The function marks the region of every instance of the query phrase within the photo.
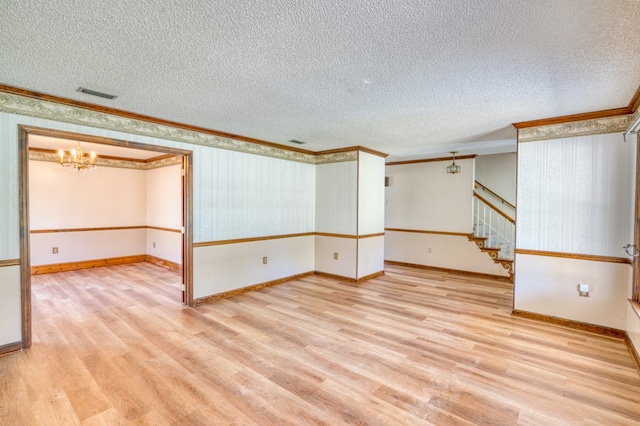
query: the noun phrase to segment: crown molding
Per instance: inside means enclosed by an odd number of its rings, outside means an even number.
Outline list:
[[[95,163],[97,167],[105,167],[120,168],[142,170],[148,170],[175,165],[182,165],[182,157],[178,155],[165,155],[147,160],[142,160],[126,158],[100,156],[96,158]],[[41,161],[46,162],[59,163],[59,157],[56,151],[36,148],[29,148],[29,160],[34,161]]]
[[[536,127],[518,129],[518,142],[530,142],[588,135],[624,132],[632,122],[632,115],[617,116],[580,121],[548,125]]]

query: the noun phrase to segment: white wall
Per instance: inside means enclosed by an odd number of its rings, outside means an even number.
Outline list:
[[[514,308],[521,310],[624,330],[626,326],[627,299],[630,295],[630,283],[632,276],[632,269],[630,265],[624,264],[552,257],[516,254],[516,283],[514,291]],[[588,284],[590,288],[590,297],[580,297],[577,290],[578,284]]]
[[[384,182],[385,174],[385,158],[364,152],[359,152],[358,161],[358,190],[357,194],[358,230],[358,235],[367,235],[380,233],[384,232],[385,222],[384,208],[385,190]]]
[[[433,231],[468,234],[472,234],[472,208],[474,177],[474,159],[456,160],[461,167],[461,173],[453,175],[445,173],[450,161],[439,161],[386,166],[386,174],[390,181],[386,188],[385,227],[407,230],[422,231]],[[385,237],[385,259],[400,262],[495,275],[508,276],[508,272],[499,265],[495,264],[487,254],[480,251],[475,244],[463,236],[387,231]]]
[[[61,169],[56,163],[39,161],[29,161],[30,226],[32,230],[122,226],[144,226],[146,222],[146,180],[145,171],[140,170],[100,167],[93,171],[85,173],[74,173]]]
[[[181,164],[152,169],[145,172],[146,176],[146,225],[173,230],[180,230],[182,226],[182,219],[183,205]],[[153,229],[147,229],[145,253],[181,265],[182,261],[182,233],[165,230]]]
[[[474,159],[456,160],[461,167],[461,174],[446,174],[446,166],[451,163],[447,161],[439,161],[398,165],[391,165],[386,167],[386,176],[389,177],[390,183],[386,190],[385,228],[393,228],[468,233],[472,233],[472,202],[474,171]]]
[[[475,159],[475,180],[487,187],[512,204],[516,204],[516,180],[517,158],[516,153],[502,153],[504,154],[480,155]]]
[[[524,143],[520,143],[518,150],[518,187],[517,248],[620,257],[626,256],[622,247],[631,241],[635,174],[635,142],[624,143],[621,133],[616,133]]]
[[[635,348],[636,352],[640,354],[640,310],[637,312],[629,302],[627,305],[627,319],[626,330],[628,335],[631,342]]]
[[[469,242],[467,237],[448,235],[387,231],[385,235],[385,259],[391,261],[473,272],[508,277],[508,272],[500,265],[493,262],[488,254],[481,252],[473,242]]]
[[[574,137],[518,144],[518,195],[517,249],[626,258],[623,246],[632,241],[635,170],[635,143],[624,143],[621,133]],[[572,320],[622,329],[626,326],[627,299],[630,295],[632,267],[626,264],[522,254],[516,254],[514,307],[518,309]],[[576,289],[579,282],[594,286],[590,298],[579,297]]]
[[[132,226],[144,226],[146,222],[146,172],[141,170],[100,167],[88,173],[74,173],[61,168],[55,163],[39,161],[29,161],[29,181],[30,227],[32,231],[47,230]],[[31,266],[145,254],[146,229],[142,228],[123,230],[107,230],[80,232],[32,233],[30,242],[31,258]],[[58,254],[52,252],[52,247],[58,247]]]
[[[311,235],[289,238],[273,239],[260,241],[199,247],[194,249],[194,282],[198,282],[198,287],[194,289],[194,297],[199,298],[232,290],[313,271],[314,267],[313,247],[315,238]],[[263,264],[263,259],[266,255],[268,264]]]
[[[21,316],[20,270],[20,266],[8,266],[0,267],[0,346],[22,341]]]
[[[316,165],[316,171],[315,228],[316,232],[350,235],[356,235],[358,216],[357,212],[358,176],[358,165],[357,161],[342,162]]]

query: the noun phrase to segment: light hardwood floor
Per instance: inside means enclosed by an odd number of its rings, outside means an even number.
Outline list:
[[[640,380],[623,341],[511,316],[512,290],[509,283],[389,265],[386,275],[356,286],[323,277],[313,276],[193,308],[180,305],[177,274],[147,263],[33,276],[34,345],[30,350],[0,357],[0,425],[226,424],[318,424],[553,425],[625,425],[640,424]]]

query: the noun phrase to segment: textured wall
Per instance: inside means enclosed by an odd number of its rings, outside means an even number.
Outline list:
[[[199,242],[309,232],[314,230],[315,213],[314,205],[315,169],[314,165],[230,151],[193,146],[194,154],[194,242]]]
[[[315,229],[318,232],[352,235],[357,233],[357,217],[358,165],[356,160],[336,163],[322,164],[316,166],[316,185],[315,189],[316,197],[315,206],[316,210]]]
[[[623,257],[625,252],[621,247],[632,241],[633,229],[632,225],[635,175],[635,142],[624,143],[620,133],[584,136],[526,143],[520,143],[518,153],[518,189],[517,248]]]

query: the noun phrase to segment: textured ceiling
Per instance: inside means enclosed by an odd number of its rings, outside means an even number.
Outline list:
[[[83,0],[0,0],[0,83],[291,146],[290,138],[308,142],[300,147],[315,151],[358,145],[389,153],[392,160],[437,155],[456,149],[463,154],[514,150],[515,131],[509,123],[627,106],[640,83],[640,38],[636,29],[640,18],[640,0],[466,0],[309,0],[276,0],[265,2],[231,0],[182,2],[178,0]],[[110,101],[75,92],[79,85],[119,96]]]

